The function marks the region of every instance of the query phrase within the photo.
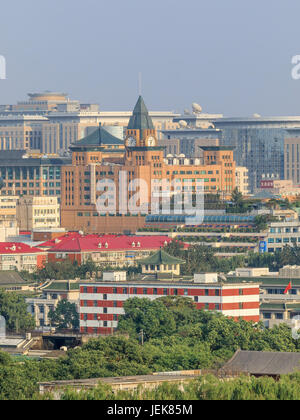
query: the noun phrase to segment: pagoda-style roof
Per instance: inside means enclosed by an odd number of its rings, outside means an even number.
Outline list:
[[[143,96],[139,96],[138,100],[135,106],[127,128],[129,129],[138,130],[154,130],[154,126],[152,120],[150,116],[147,108],[142,97]]]
[[[166,265],[183,264],[186,262],[185,261],[176,257],[170,255],[162,249],[161,249],[155,253],[144,259],[138,260],[138,263],[145,265]]]
[[[100,125],[97,129],[87,136],[83,138],[77,142],[73,144],[72,143],[71,149],[79,147],[93,146],[100,146],[104,147],[112,145],[121,145],[119,146],[124,145],[124,142],[111,134],[101,126]]]

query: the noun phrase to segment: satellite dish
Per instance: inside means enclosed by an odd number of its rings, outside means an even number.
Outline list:
[[[190,115],[190,113],[189,109],[184,109],[184,114],[186,115]]]
[[[179,123],[180,127],[183,128],[187,127],[188,123],[184,120],[180,120]]]
[[[253,116],[255,118],[259,118],[262,116],[260,114],[256,113],[254,113]]]
[[[193,104],[192,102],[192,109],[194,113],[198,114],[202,112],[202,108],[199,104],[194,102]]]

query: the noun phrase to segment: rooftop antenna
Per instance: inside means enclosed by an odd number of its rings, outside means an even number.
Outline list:
[[[142,94],[142,74],[143,73],[139,72],[138,77],[138,82],[139,92],[139,96],[143,95]]]

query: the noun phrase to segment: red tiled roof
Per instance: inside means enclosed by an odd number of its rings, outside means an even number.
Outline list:
[[[138,236],[116,235],[105,235],[101,236],[97,235],[82,235],[73,233],[73,234],[58,238],[38,245],[43,248],[49,248],[49,252],[65,252],[69,251],[80,252],[84,251],[119,250],[143,249],[156,250],[162,247],[167,243],[171,242],[172,239],[166,236]]]
[[[41,254],[43,251],[35,247],[31,247],[28,245],[23,243],[5,242],[0,242],[0,254],[23,254],[36,253]]]

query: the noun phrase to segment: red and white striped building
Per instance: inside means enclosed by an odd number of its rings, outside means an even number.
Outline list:
[[[109,282],[84,283],[80,285],[80,328],[82,333],[101,334],[108,334],[117,328],[119,315],[124,314],[123,304],[127,299],[135,297],[154,299],[164,296],[185,296],[193,299],[198,309],[202,309],[218,311],[227,316],[232,317],[236,320],[240,318],[248,321],[259,322],[259,284],[253,283],[210,283],[188,282],[180,281],[176,282],[166,281],[135,281]]]

